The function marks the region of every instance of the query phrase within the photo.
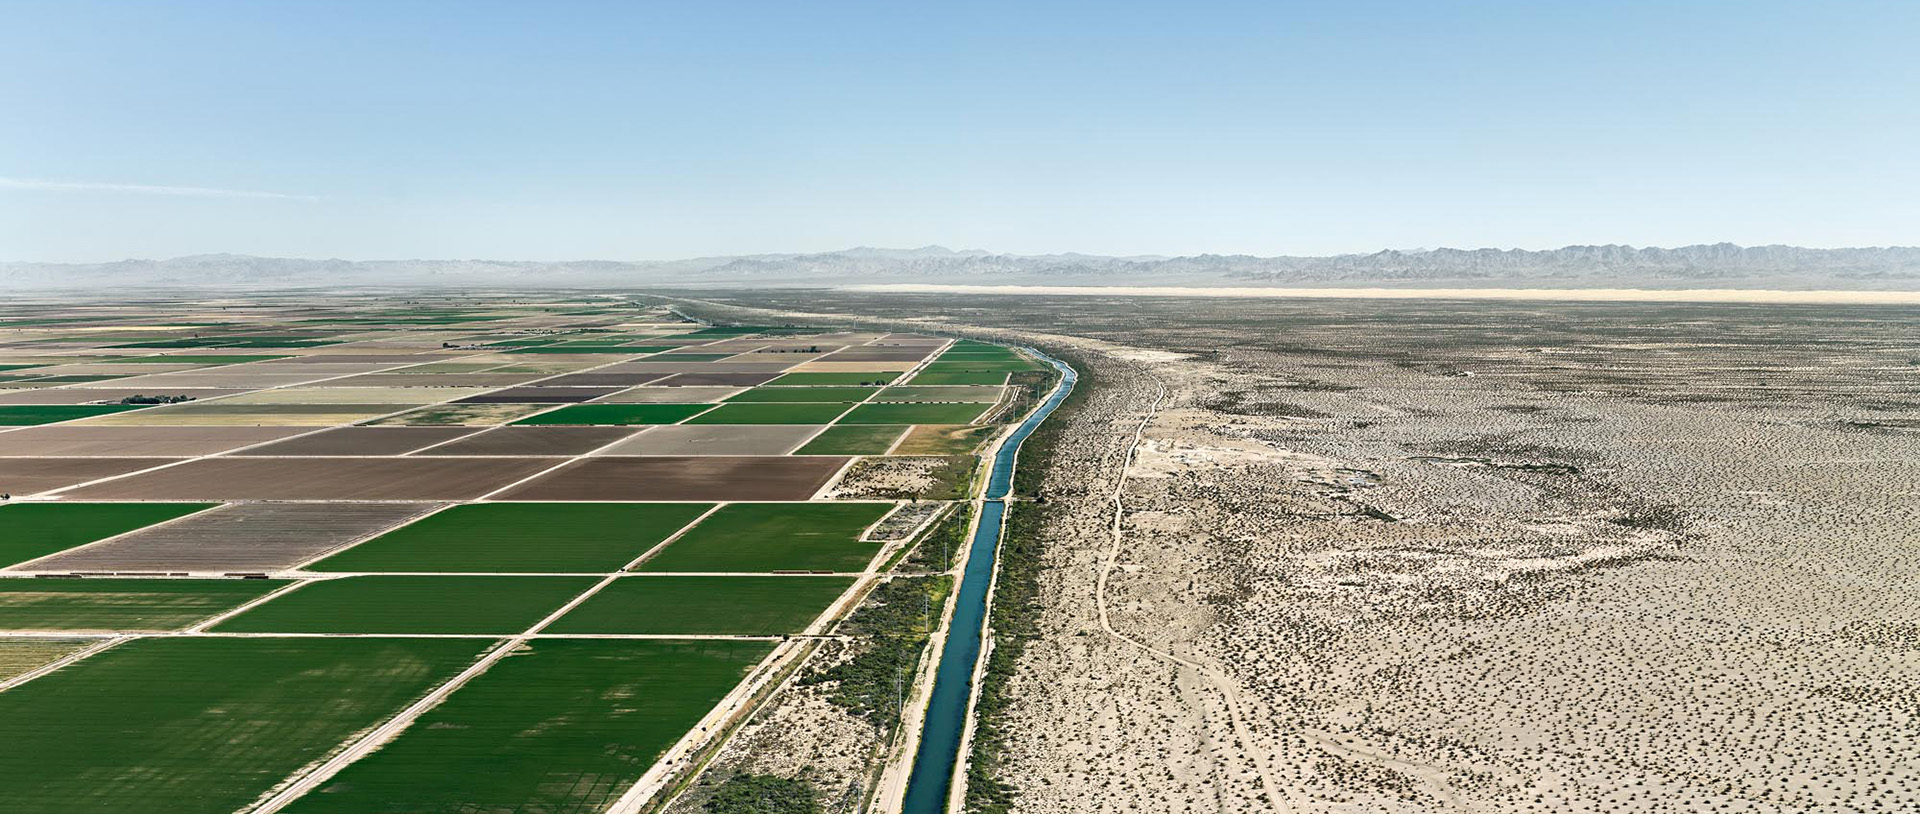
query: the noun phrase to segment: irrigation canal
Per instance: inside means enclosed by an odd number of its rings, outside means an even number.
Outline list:
[[[1059,370],[1062,377],[1049,397],[1013,431],[995,454],[979,511],[979,521],[969,546],[956,604],[937,668],[935,681],[902,807],[903,814],[945,814],[953,787],[960,748],[974,691],[973,678],[982,649],[989,595],[1011,482],[1021,443],[1067,398],[1077,380],[1077,372],[1065,364],[1030,349],[1024,349]]]

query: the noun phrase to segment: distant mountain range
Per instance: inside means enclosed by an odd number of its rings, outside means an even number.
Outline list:
[[[0,263],[0,285],[9,288],[97,288],[102,286],[279,288],[356,286],[377,287],[454,286],[468,287],[823,286],[884,283],[1357,287],[1734,288],[1920,290],[1920,247],[1813,249],[1788,246],[1744,247],[1722,243],[1665,249],[1617,245],[1575,246],[1543,251],[1483,249],[1398,250],[1320,257],[1265,257],[1226,255],[1108,257],[1076,254],[1018,255],[929,247],[908,250],[859,248],[823,253],[710,257],[668,261],[314,260],[221,254],[94,264]]]

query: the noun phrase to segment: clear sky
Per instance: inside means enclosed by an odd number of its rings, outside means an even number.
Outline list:
[[[1790,243],[1813,246],[1920,244],[1920,2],[1636,1],[1014,2],[568,2],[0,1],[0,260],[91,261],[218,252],[342,258],[632,259],[930,244],[1011,252],[1314,254],[1432,246],[1549,248],[1572,243]]]

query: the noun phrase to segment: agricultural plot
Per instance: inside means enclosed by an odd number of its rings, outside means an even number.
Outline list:
[[[191,514],[210,508],[212,504],[164,503],[91,504],[77,503],[29,503],[0,506],[0,567],[14,565],[78,546]]]
[[[428,713],[397,739],[289,807],[288,814],[362,814],[379,811],[434,812],[501,811],[600,811],[617,798],[772,649],[771,643],[751,641],[667,641],[541,640],[510,656]]]
[[[712,507],[704,503],[613,503],[591,504],[490,503],[455,506],[330,557],[309,567],[313,571],[404,572],[587,573],[617,571]]]
[[[596,583],[593,577],[555,576],[399,576],[346,577],[312,582],[221,622],[212,629],[219,632],[277,633],[418,633],[506,635],[522,632]]]
[[[245,427],[223,428],[191,427],[104,427],[81,424],[37,427],[7,432],[0,444],[0,456],[69,457],[182,457],[212,454],[263,443],[310,431],[286,427]]]
[[[871,403],[857,406],[840,420],[840,424],[883,424],[890,425],[913,424],[970,424],[985,412],[988,405],[976,403]]]
[[[949,343],[912,334],[700,326],[624,295],[439,293],[404,297],[328,295],[248,301],[1,306],[0,419],[0,683],[0,754],[0,812],[237,812],[285,790],[284,811],[384,814],[605,811],[770,655],[805,656],[812,648],[792,634],[825,631],[827,612],[886,567],[878,556],[957,494],[975,458],[917,460],[888,453],[931,432],[982,438],[994,427],[964,428],[999,398],[1000,372],[990,386],[894,384]],[[985,345],[941,360],[959,377],[1021,361]],[[393,737],[373,749],[346,749],[383,724]],[[877,522],[891,524],[887,542],[862,539]],[[893,497],[926,501],[899,517]]]
[[[761,501],[806,500],[822,487],[847,463],[847,458],[834,456],[792,457],[758,456],[664,456],[656,457],[603,457],[574,462],[496,495],[498,500],[583,501]]]
[[[894,508],[889,503],[816,503],[770,504],[736,503],[722,507],[639,565],[636,570],[650,572],[764,572],[810,570],[852,572],[863,570],[880,547],[860,539],[865,530]]]
[[[438,456],[574,456],[594,451],[634,434],[635,430],[619,426],[510,426],[496,429],[423,451],[419,454]]]
[[[139,639],[107,650],[35,680],[0,692],[0,766],[0,796],[9,811],[55,814],[146,811],[173,814],[229,814],[258,798],[299,768],[327,754],[352,733],[377,723],[473,661],[490,642],[458,639],[276,638],[188,638]]]
[[[461,427],[344,427],[310,434],[233,453],[242,456],[377,456],[400,455],[425,447],[453,440],[477,430]]]
[[[910,428],[903,426],[866,425],[842,424],[829,427],[793,453],[801,455],[885,455],[894,444]]]
[[[809,425],[687,425],[655,427],[605,450],[602,455],[656,455],[679,456],[710,455],[779,455],[787,453],[821,431],[822,427]]]
[[[879,390],[872,387],[785,387],[763,386],[746,391],[726,400],[730,403],[753,402],[832,402],[849,403],[866,401]]]
[[[156,631],[175,630],[232,609],[284,586],[286,582],[263,580],[93,579],[78,580],[0,579],[0,631]]]
[[[0,426],[39,425],[100,416],[140,409],[139,405],[0,405]]]
[[[10,637],[0,636],[0,682],[15,678],[69,656],[97,643],[96,639],[76,639],[29,636]]]
[[[689,420],[689,424],[830,424],[852,405],[840,403],[726,403]]]
[[[777,386],[877,386],[889,383],[899,374],[891,372],[795,372],[785,374],[766,383]]]
[[[512,423],[519,425],[644,425],[678,423],[709,409],[709,405],[673,404],[585,404],[573,405],[523,418]]]
[[[853,577],[781,576],[635,576],[618,579],[548,627],[549,633],[574,634],[742,635],[769,636],[801,633],[853,584]]]
[[[229,504],[157,526],[141,529],[114,539],[47,557],[31,563],[31,570],[43,572],[187,572],[201,574],[249,573],[283,570],[378,533],[439,507],[430,503],[284,503],[258,502]],[[157,504],[120,504],[146,506]]]

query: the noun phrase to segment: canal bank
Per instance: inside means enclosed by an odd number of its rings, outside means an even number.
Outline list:
[[[1058,370],[1061,378],[1047,398],[1000,443],[993,456],[985,489],[976,501],[976,522],[968,545],[951,617],[941,644],[931,692],[899,811],[905,814],[943,814],[958,802],[961,787],[961,753],[970,731],[1000,541],[1004,530],[1007,502],[1021,445],[1071,393],[1079,374],[1066,364],[1029,349],[1025,350]]]

